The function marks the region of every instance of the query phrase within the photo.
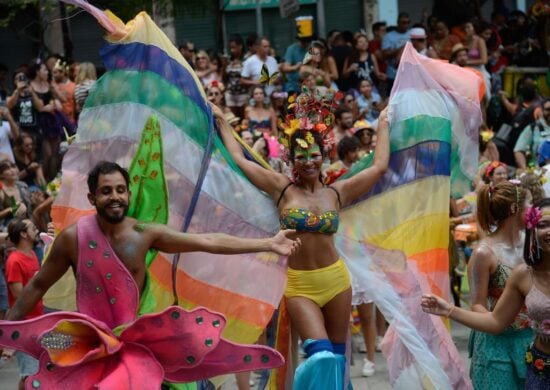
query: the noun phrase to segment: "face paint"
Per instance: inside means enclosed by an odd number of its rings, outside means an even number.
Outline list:
[[[307,149],[304,149],[298,146],[294,150],[294,158],[295,162],[301,163],[305,163],[311,161],[317,162],[322,160],[322,154],[320,149],[318,145],[314,144]]]

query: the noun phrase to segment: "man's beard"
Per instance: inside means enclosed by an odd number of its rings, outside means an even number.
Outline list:
[[[127,215],[129,207],[128,204],[125,204],[119,203],[123,210],[123,213],[120,215],[110,215],[107,211],[107,207],[97,208],[97,212],[99,216],[106,220],[108,223],[115,224],[121,223]]]

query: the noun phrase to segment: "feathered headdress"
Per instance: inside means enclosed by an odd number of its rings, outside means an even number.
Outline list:
[[[335,122],[335,116],[333,112],[343,97],[343,93],[330,90],[323,94],[316,90],[312,91],[307,86],[302,86],[301,94],[290,96],[288,100],[288,112],[284,121],[280,119],[279,126],[279,142],[283,148],[282,155],[284,160],[288,163],[292,137],[298,131],[300,131],[300,137],[295,140],[302,148],[307,149],[316,142],[313,133],[317,133],[321,135],[323,140],[323,148],[325,152],[329,152],[333,149],[334,143],[334,139],[331,134],[331,130]]]

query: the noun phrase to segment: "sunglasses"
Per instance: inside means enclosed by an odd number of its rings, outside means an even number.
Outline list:
[[[210,96],[219,96],[222,94],[219,92],[211,92],[207,95]]]

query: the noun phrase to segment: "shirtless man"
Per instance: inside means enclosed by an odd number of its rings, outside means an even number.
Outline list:
[[[222,254],[231,254],[270,251],[289,257],[300,245],[299,239],[293,240],[287,238],[294,230],[285,230],[270,238],[258,239],[240,238],[219,233],[193,234],[181,233],[161,224],[143,223],[126,216],[130,198],[128,173],[117,164],[110,162],[99,162],[88,175],[89,201],[97,209],[97,216],[91,217],[96,219],[100,230],[117,256],[133,277],[141,294],[145,285],[146,271],[145,257],[148,250],[153,248],[166,253],[192,252],[198,251]],[[74,273],[87,271],[77,269],[79,254],[77,230],[77,223],[62,231],[53,243],[48,259],[33,279],[27,284],[13,307],[6,316],[6,320],[20,320],[32,309],[50,287],[71,267]]]

